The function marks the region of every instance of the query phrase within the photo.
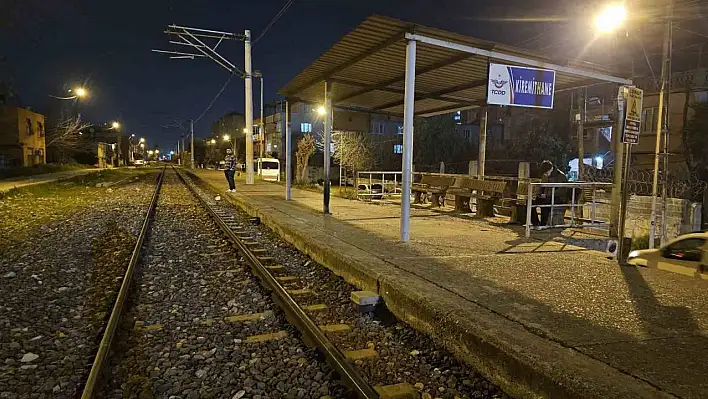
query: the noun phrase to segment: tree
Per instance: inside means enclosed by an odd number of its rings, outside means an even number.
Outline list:
[[[376,158],[374,150],[374,145],[367,134],[360,132],[332,131],[332,146],[333,150],[332,157],[336,163],[349,170],[354,172],[368,170],[372,168],[376,165]],[[319,150],[324,151],[324,138],[321,134],[316,146]]]
[[[456,131],[456,124],[454,120],[448,116],[435,116],[433,117],[416,119],[414,123],[414,138],[413,142],[414,148],[413,152],[415,165],[435,165],[442,161],[447,164],[454,163],[465,162],[475,158],[477,154],[476,148],[471,142]]]
[[[568,157],[572,150],[570,141],[571,125],[565,109],[550,111],[546,114],[538,117],[533,116],[518,124],[516,128],[512,130],[510,144],[505,150],[510,158],[532,162],[541,162],[548,159],[557,167],[565,172],[568,164]]]
[[[298,142],[296,156],[297,163],[296,180],[299,183],[306,183],[308,179],[308,166],[310,157],[315,153],[315,141],[311,134],[305,134]]]
[[[60,162],[68,162],[72,154],[76,152],[87,150],[87,142],[82,137],[82,131],[92,125],[82,121],[80,117],[72,117],[59,122],[56,126],[49,131],[45,139],[45,146],[47,150],[56,153],[57,157]]]
[[[685,125],[683,130],[684,148],[686,148],[688,156],[687,162],[690,170],[698,176],[702,181],[708,181],[708,103],[699,103],[692,106],[692,116]]]

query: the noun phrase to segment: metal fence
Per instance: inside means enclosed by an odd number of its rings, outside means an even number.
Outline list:
[[[708,187],[708,183],[702,180],[695,175],[687,174],[683,176],[674,175],[670,173],[666,177],[666,186],[667,198],[671,198],[684,199],[701,202]],[[630,168],[627,181],[627,186],[630,193],[637,195],[648,196],[652,196],[653,170],[644,169],[640,170]],[[595,169],[586,165],[583,168],[583,179],[589,182],[602,183],[613,183],[614,168]],[[659,192],[662,192],[661,186],[664,181],[663,171],[660,171],[659,180]]]
[[[609,227],[609,222],[598,220],[596,216],[598,201],[598,191],[609,191],[612,187],[612,183],[596,183],[592,182],[566,183],[537,183],[531,182],[529,192],[533,194],[527,196],[527,206],[526,215],[525,236],[529,238],[532,228],[532,212],[536,212],[536,208],[550,208],[550,213],[548,217],[548,224],[543,226],[535,226],[535,229],[567,228],[604,227]],[[534,204],[535,194],[543,189],[551,189],[550,204],[545,202]],[[570,191],[570,202],[564,203],[556,203],[556,194],[557,190],[563,190]],[[589,207],[589,219],[576,216],[576,210],[581,210]],[[562,223],[559,224],[554,222],[554,210],[556,215],[563,215]],[[570,218],[569,223],[565,223],[565,212],[570,209]]]
[[[355,184],[356,188],[357,199],[370,201],[375,200],[382,200],[382,199],[401,195],[401,189],[402,171],[362,171],[357,173]]]

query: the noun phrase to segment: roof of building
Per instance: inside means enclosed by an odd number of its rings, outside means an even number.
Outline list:
[[[532,53],[525,50],[438,29],[421,26],[374,14],[346,35],[281,89],[279,93],[294,100],[316,103],[323,102],[325,80],[332,83],[333,104],[341,108],[359,109],[399,115],[403,113],[404,84],[406,55],[406,37],[413,35],[431,40],[419,41],[417,47],[415,113],[421,117],[483,106],[486,102],[489,62],[552,69],[556,71],[556,92],[606,82],[629,83],[628,79],[608,69],[590,63],[553,59]],[[430,42],[443,42],[454,45],[455,49],[443,47]]]

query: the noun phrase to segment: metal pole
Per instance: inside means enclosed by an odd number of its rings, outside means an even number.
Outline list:
[[[614,172],[613,186],[611,200],[610,229],[610,237],[619,237],[619,225],[621,200],[622,174],[622,167],[624,163],[624,155],[622,139],[622,135],[624,115],[624,99],[622,94],[618,90],[617,105],[617,112],[614,125],[612,131],[613,146],[615,151]]]
[[[194,146],[194,121],[190,120],[191,143],[190,153],[191,161],[191,168],[194,169],[195,167]]]
[[[664,138],[663,149],[663,166],[664,170],[662,186],[662,219],[661,232],[662,244],[668,242],[667,229],[668,220],[666,216],[667,212],[667,188],[669,176],[669,164],[668,166],[670,132],[671,98],[672,53],[673,39],[673,8],[669,16],[669,23],[671,26],[668,30],[669,38],[668,61],[668,77],[666,83],[666,91],[668,94],[665,101],[665,108],[666,110],[664,119],[665,123],[663,134]]]
[[[531,223],[531,211],[536,212],[532,204],[533,200],[533,183],[529,182],[528,184],[527,199],[526,221],[525,232],[525,237],[530,239]]]
[[[328,214],[330,213],[329,204],[330,206],[330,159],[331,135],[333,118],[332,97],[331,93],[332,83],[328,81],[325,81],[325,105],[326,113],[324,123],[324,176],[323,213]]]
[[[261,142],[260,155],[261,159],[264,157],[264,153],[266,138],[265,126],[264,117],[265,119],[264,112],[264,83],[262,73],[260,76],[260,123]]]
[[[286,100],[285,105],[285,129],[286,139],[285,150],[286,172],[286,200],[291,200],[292,172],[292,152],[291,148],[292,144],[291,135],[290,109],[288,100]]]
[[[178,161],[178,165],[181,165],[181,161],[180,144],[180,140],[178,140],[177,143],[177,151]]]
[[[402,170],[401,205],[400,238],[402,242],[408,242],[410,238],[410,201],[412,177],[413,149],[413,129],[415,94],[416,43],[413,39],[407,42],[406,53],[404,109],[404,124]]]
[[[487,122],[488,112],[486,107],[483,112],[480,119],[480,136],[478,154],[478,175],[480,179],[483,179],[485,175],[486,153],[487,131]]]
[[[673,8],[673,1],[667,2],[666,17],[667,19],[665,27],[662,60],[662,66],[657,119],[656,134],[654,169],[652,188],[652,202],[650,220],[649,243],[649,248],[654,248],[655,244],[656,226],[656,213],[658,189],[659,159],[660,161],[661,139],[662,127],[664,127],[664,99],[670,72],[670,50],[672,23],[671,16]],[[663,174],[666,174],[666,169]]]
[[[581,93],[581,97],[578,103],[579,107],[579,119],[577,124],[578,144],[578,181],[583,181],[583,171],[585,150],[584,147],[584,130],[585,108],[586,97]]]
[[[251,37],[250,30],[245,30],[244,36],[245,52],[245,110],[246,124],[245,128],[246,148],[246,184],[254,184],[253,159],[253,142],[252,138],[253,120],[253,105],[252,82],[251,48]]]
[[[631,147],[630,143],[625,145],[626,151],[625,162],[623,174],[624,174],[622,192],[622,196],[621,207],[622,211],[620,217],[619,236],[617,258],[619,264],[625,264],[624,251],[624,241],[625,226],[627,214],[628,187],[627,183],[630,164]]]

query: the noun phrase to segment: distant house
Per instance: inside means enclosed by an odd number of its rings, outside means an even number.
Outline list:
[[[46,163],[45,130],[45,118],[43,114],[35,113],[23,107],[0,107],[0,168],[38,165]]]

